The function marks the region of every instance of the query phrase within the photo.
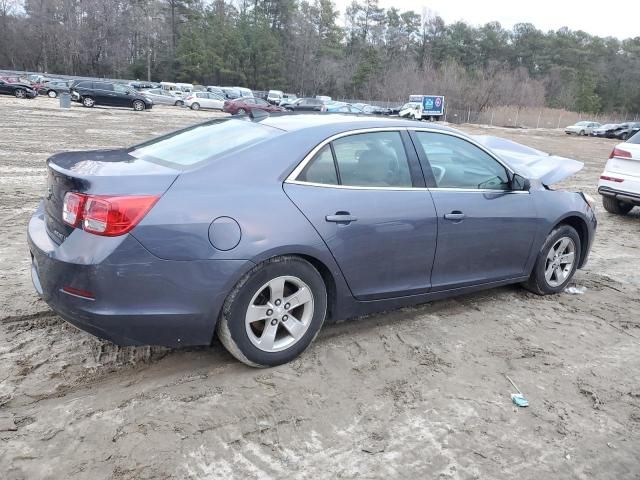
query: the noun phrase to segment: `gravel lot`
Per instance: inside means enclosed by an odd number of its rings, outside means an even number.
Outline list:
[[[512,286],[327,326],[307,352],[293,363],[268,370],[250,369],[234,360],[217,342],[213,347],[172,350],[157,348],[120,348],[70,327],[37,298],[31,283],[25,225],[44,190],[46,157],[61,150],[118,147],[217,115],[167,107],[143,113],[111,109],[57,108],[57,101],[46,98],[24,101],[0,97],[0,375],[0,478],[11,479],[289,478],[304,479],[365,478],[640,479],[640,266],[639,243],[640,207],[626,217],[615,217],[598,208],[600,227],[587,268],[577,273],[574,284],[587,289],[583,295],[564,294],[542,298]],[[565,136],[559,131],[462,128],[467,131],[503,136],[545,151],[585,161],[585,168],[561,187],[584,190],[595,196],[597,178],[615,141]],[[508,374],[530,400],[530,408],[518,410],[511,404]]]

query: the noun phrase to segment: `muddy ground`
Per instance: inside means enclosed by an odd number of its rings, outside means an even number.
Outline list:
[[[119,348],[68,326],[36,297],[29,275],[30,262],[25,237],[26,224],[44,189],[46,157],[61,150],[124,146],[216,114],[166,107],[143,113],[111,109],[57,108],[57,101],[46,98],[24,101],[3,97],[0,106],[0,478],[9,479],[293,478],[302,479],[436,478],[441,479],[621,479],[640,478],[640,208],[625,217],[615,217],[598,208],[600,224],[588,267],[576,275],[574,284],[587,289],[583,295],[564,294],[542,298],[512,286],[327,326],[307,352],[293,363],[269,370],[255,370],[236,362],[217,342],[213,347],[170,350],[159,348]],[[517,130],[462,127],[466,131],[497,134],[537,148],[584,161],[587,167],[563,186],[596,194],[596,180],[615,141],[570,137],[553,130]],[[530,399],[530,408],[518,410],[511,404],[507,373]]]

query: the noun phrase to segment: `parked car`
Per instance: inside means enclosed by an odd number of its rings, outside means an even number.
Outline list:
[[[290,104],[294,102],[298,99],[297,95],[289,93],[283,93],[282,98],[279,103],[280,106],[285,106],[286,104]]]
[[[611,153],[598,183],[598,191],[602,197],[603,206],[608,212],[623,215],[628,213],[636,206],[640,206],[640,132],[636,134],[626,141],[615,146]]]
[[[248,88],[242,87],[233,87],[239,94],[241,98],[244,97],[255,97],[253,91]]]
[[[224,98],[226,98],[226,96],[222,88],[215,86],[207,86],[206,89],[208,92],[216,94]]]
[[[619,124],[606,124],[592,130],[591,135],[597,137],[614,138],[616,129],[619,127]]]
[[[229,99],[230,100],[241,98],[241,96],[240,92],[236,89],[232,87],[221,87],[221,88],[224,93],[225,98]]]
[[[179,96],[175,96],[172,92],[158,88],[139,92],[144,96],[149,99],[155,104],[171,105],[176,106],[181,106],[185,103]]]
[[[408,102],[401,107],[398,113],[399,117],[406,118],[417,119],[420,115],[419,110],[420,112],[420,103],[416,102]]]
[[[70,93],[70,89],[69,85],[70,81],[60,80],[51,80],[39,87],[37,91],[39,95],[45,95],[51,98],[56,98],[59,94],[64,93]]]
[[[90,108],[96,105],[101,106],[124,107],[132,108],[136,111],[141,111],[152,108],[153,102],[142,94],[123,84],[100,81],[81,80],[73,83],[71,87],[72,99],[79,102],[84,106]]]
[[[275,105],[279,105],[283,98],[284,93],[282,91],[276,90],[269,90],[267,96],[266,100],[270,103]]]
[[[37,93],[31,86],[24,83],[10,83],[4,80],[0,79],[0,94],[7,95],[12,95],[16,97],[21,99],[26,98],[33,98],[37,96]]]
[[[267,112],[281,112],[285,110],[277,105],[272,105],[265,100],[252,97],[243,97],[233,100],[228,100],[224,102],[223,111],[234,115],[238,114],[239,115],[246,114],[254,110],[259,110]]]
[[[582,163],[556,157],[494,137],[473,138],[452,129],[390,118],[303,114],[295,118],[281,115],[252,120],[233,118],[211,120],[126,149],[60,153],[47,159],[48,193],[28,223],[28,239],[34,288],[59,316],[83,330],[122,345],[143,344],[177,346],[210,345],[215,332],[231,354],[252,366],[273,366],[293,360],[308,347],[324,323],[516,282],[541,295],[562,292],[578,268],[585,266],[597,224],[588,195],[545,187],[580,169]],[[536,176],[530,175],[527,165],[535,165]]]
[[[325,105],[325,101],[315,98],[299,98],[290,104],[282,105],[288,111],[323,111]]]
[[[331,113],[348,113],[361,114],[365,112],[353,105],[347,103],[341,102],[336,102],[325,105],[325,111]]]
[[[565,127],[565,133],[568,135],[573,134],[581,136],[591,135],[592,131],[597,128],[601,127],[600,123],[589,121],[580,121],[573,125]]]
[[[151,82],[139,81],[136,81],[128,83],[128,86],[138,91],[156,89],[159,85]]]
[[[185,106],[193,110],[198,110],[202,108],[207,109],[213,109],[222,110],[224,106],[225,100],[222,96],[207,92],[194,92],[185,99]]]
[[[640,130],[640,122],[627,122],[625,123],[619,124],[617,128],[613,132],[613,137],[624,141],[631,137]]]

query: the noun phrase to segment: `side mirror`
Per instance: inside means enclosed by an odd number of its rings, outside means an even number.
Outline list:
[[[516,173],[513,176],[511,180],[511,189],[517,191],[529,191],[531,187],[530,180]]]

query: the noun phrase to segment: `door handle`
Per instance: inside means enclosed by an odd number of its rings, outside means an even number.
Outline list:
[[[344,224],[346,225],[352,222],[357,221],[357,217],[353,216],[348,212],[343,211],[339,211],[332,215],[327,215],[325,218],[326,221],[340,224]]]
[[[456,210],[444,215],[444,218],[447,220],[456,221],[460,221],[467,217],[466,216],[466,215],[460,211]]]

